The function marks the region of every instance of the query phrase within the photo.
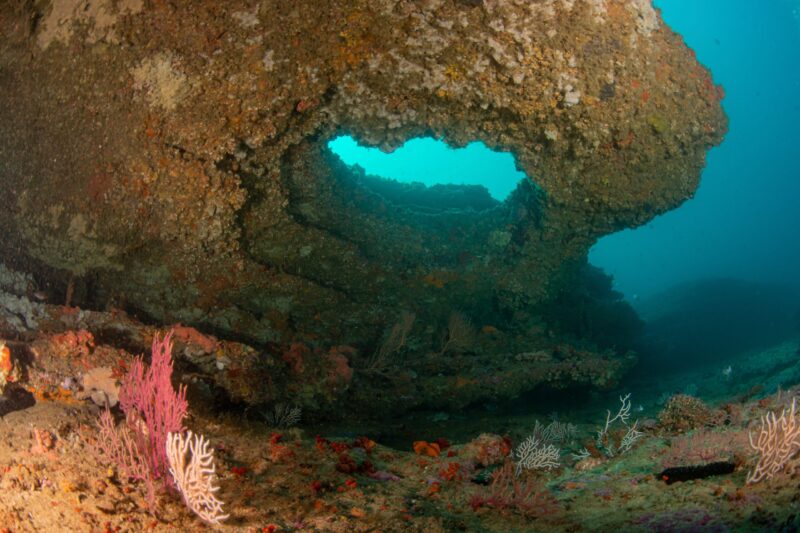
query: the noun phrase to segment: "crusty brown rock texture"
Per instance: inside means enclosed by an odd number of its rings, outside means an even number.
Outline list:
[[[88,0],[0,1],[0,242],[7,263],[30,273],[54,295],[74,286],[74,302],[95,309],[122,307],[157,324],[180,322],[260,347],[264,359],[281,362],[301,382],[281,399],[273,387],[232,394],[251,403],[285,401],[320,408],[316,388],[337,384],[330,404],[347,394],[354,403],[462,405],[491,396],[511,396],[542,383],[610,385],[632,360],[585,335],[587,328],[555,328],[546,311],[581,277],[588,248],[603,234],[644,223],[692,196],[708,149],[721,141],[726,126],[721,89],[647,0],[345,0],[241,1]],[[478,140],[498,151],[510,151],[528,178],[504,203],[492,202],[480,188],[444,187],[429,190],[386,182],[344,165],[326,146],[338,134],[351,134],[363,143],[390,150],[419,135],[433,135],[456,147]]]

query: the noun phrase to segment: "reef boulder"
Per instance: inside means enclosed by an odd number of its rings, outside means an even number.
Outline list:
[[[81,3],[0,1],[0,199],[0,242],[7,264],[32,274],[43,291],[90,309],[123,308],[153,323],[185,323],[253,346],[308,387],[327,388],[328,408],[345,394],[364,405],[464,404],[490,396],[514,394],[542,383],[608,386],[630,365],[631,357],[550,325],[546,311],[584,269],[587,250],[601,235],[645,222],[689,198],[697,186],[707,150],[721,141],[726,125],[719,87],[647,0],[560,0],[530,1],[397,0],[197,1],[189,3],[95,0]],[[478,139],[495,150],[510,151],[528,178],[504,203],[464,207],[469,189],[443,188],[420,191],[392,188],[340,162],[327,148],[327,141],[343,132],[389,151],[412,137],[429,134],[457,147]],[[321,396],[296,386],[279,394],[273,389],[233,395],[251,402],[292,401]],[[409,201],[415,194],[434,195],[421,202]]]

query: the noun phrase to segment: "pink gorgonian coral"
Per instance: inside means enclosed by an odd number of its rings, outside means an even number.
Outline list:
[[[98,420],[99,434],[91,448],[103,462],[114,464],[127,479],[142,482],[145,486],[147,502],[151,513],[156,513],[156,480],[161,478],[164,488],[171,487],[166,447],[168,434],[184,431],[183,420],[188,408],[185,387],[181,387],[176,391],[172,385],[171,332],[160,339],[156,336],[153,341],[151,363],[148,367],[141,356],[136,358],[127,374],[122,379],[119,394],[119,402],[126,419],[117,427],[108,404]]]
[[[148,368],[140,355],[135,359],[129,371],[122,380],[119,396],[120,406],[125,415],[127,424],[134,432],[139,450],[145,455],[154,479],[164,478],[170,469],[166,453],[167,437],[169,433],[179,433],[184,431],[183,421],[188,408],[185,386],[175,390],[171,381],[173,366],[171,355],[172,347],[172,332],[168,332],[160,341],[157,334],[153,340],[151,364]]]

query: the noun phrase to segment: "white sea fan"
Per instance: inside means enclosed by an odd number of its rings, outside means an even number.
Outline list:
[[[621,406],[617,414],[612,419],[610,410],[607,411],[607,417],[605,425],[602,430],[598,430],[596,438],[596,447],[601,450],[609,457],[614,457],[616,452],[624,453],[628,451],[636,440],[644,435],[636,429],[639,420],[635,421],[632,427],[628,427],[628,421],[630,417],[631,405],[630,399],[631,393],[620,397]],[[616,421],[620,422],[629,429],[619,447],[615,452],[613,445],[609,442],[608,435],[609,430]]]
[[[513,454],[517,457],[516,468],[516,476],[520,475],[523,469],[550,469],[560,467],[560,450],[551,444],[543,446],[537,437],[532,435],[523,441]]]
[[[264,412],[264,417],[267,423],[274,428],[283,429],[288,429],[298,424],[302,415],[302,409],[299,407],[280,403],[273,406],[272,410]]]
[[[574,424],[568,423],[563,423],[556,420],[551,421],[547,426],[543,425],[536,419],[532,435],[536,437],[542,444],[547,443],[566,443],[574,438],[577,428]]]
[[[203,520],[211,524],[218,524],[230,516],[223,513],[223,502],[218,499],[214,493],[219,490],[219,486],[214,486],[216,479],[213,451],[208,448],[209,444],[202,435],[197,435],[188,430],[185,439],[182,434],[169,433],[167,439],[167,456],[170,468],[170,472],[188,508]]]
[[[749,433],[750,446],[760,454],[755,468],[747,474],[747,484],[757,483],[763,479],[769,479],[782,470],[789,460],[800,451],[800,427],[796,413],[796,398],[793,398],[790,409],[783,408],[779,418],[772,412],[761,418],[761,426],[756,442],[753,438],[753,434]]]
[[[645,434],[636,429],[638,424],[638,419],[633,425],[629,427],[619,446],[618,452],[623,453],[629,451],[635,442]]]

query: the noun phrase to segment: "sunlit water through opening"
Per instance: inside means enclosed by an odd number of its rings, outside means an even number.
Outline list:
[[[452,148],[442,141],[429,137],[411,139],[392,153],[386,153],[379,149],[362,146],[351,136],[339,136],[329,142],[328,147],[347,164],[361,166],[367,174],[394,180],[403,183],[421,183],[428,187],[448,184],[482,186],[487,189],[491,197],[503,202],[526,175],[517,169],[511,153],[493,151],[481,142],[473,142],[462,148]]]

